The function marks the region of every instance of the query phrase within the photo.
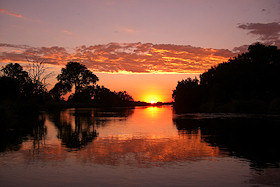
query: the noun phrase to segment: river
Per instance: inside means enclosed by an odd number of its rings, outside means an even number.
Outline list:
[[[178,115],[174,113],[171,106],[155,107],[145,107],[100,109],[84,108],[59,110],[50,112],[43,112],[35,121],[19,124],[27,126],[20,130],[11,129],[1,137],[0,162],[0,186],[252,186],[256,185],[275,186],[280,185],[280,159],[279,142],[280,117],[276,115],[212,114],[184,114]],[[29,127],[29,123],[36,123],[36,126]]]

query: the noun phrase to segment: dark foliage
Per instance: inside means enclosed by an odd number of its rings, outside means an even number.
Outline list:
[[[50,95],[54,101],[58,101],[62,100],[62,96],[66,94],[66,93],[71,91],[72,87],[70,84],[65,84],[61,82],[56,83],[55,85],[49,92]]]
[[[280,91],[279,87],[280,75],[280,50],[278,50],[276,46],[267,46],[257,43],[257,44],[249,46],[247,53],[244,53],[226,62],[213,67],[206,72],[200,75],[200,84],[196,79],[194,80],[189,79],[179,82],[176,88],[173,92],[173,97],[175,102],[174,106],[177,112],[238,112],[253,113],[276,112],[280,112]]]
[[[20,93],[20,87],[18,83],[15,79],[8,77],[0,77],[0,91],[1,89],[0,96],[0,100],[15,99],[19,97]]]
[[[108,89],[104,87],[97,86],[96,88],[94,97],[93,102],[99,105],[112,106],[127,106],[132,104],[134,100],[133,99],[126,91],[120,92],[113,92]]]
[[[16,85],[17,89],[16,93],[18,93],[18,97],[23,100],[35,100],[33,99],[41,100],[45,99],[46,95],[47,95],[46,84],[43,83],[38,80],[39,79],[33,80],[31,77],[27,72],[23,70],[22,66],[17,63],[13,64],[14,63],[9,63],[11,64],[8,64],[4,67],[2,67],[1,71],[3,74],[1,77],[1,90],[2,94],[7,95],[8,95],[12,88],[10,87],[13,86],[15,90]]]
[[[198,112],[201,100],[200,101],[201,95],[201,87],[199,84],[199,80],[195,78],[195,79],[188,78],[188,79],[180,81],[177,86],[176,89],[175,91],[174,89],[172,96],[174,99],[175,103],[174,105],[178,108],[184,108],[186,112]]]
[[[125,91],[121,92],[114,92],[103,86],[96,85],[98,86],[88,86],[83,88],[80,92],[72,94],[69,98],[68,100],[69,102],[80,103],[90,103],[94,106],[127,106],[132,105],[133,101],[134,101],[132,97]]]
[[[57,76],[57,80],[59,81],[61,85],[65,86],[68,88],[63,89],[66,91],[69,91],[68,86],[69,87],[73,88],[71,87],[75,86],[75,93],[79,93],[80,92],[87,86],[93,85],[98,81],[98,77],[89,70],[85,67],[87,66],[81,64],[77,62],[68,62],[66,66],[66,68],[62,68],[61,72],[62,73]]]

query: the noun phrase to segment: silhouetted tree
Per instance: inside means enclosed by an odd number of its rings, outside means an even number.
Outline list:
[[[66,83],[64,84],[61,82],[56,83],[55,85],[49,92],[50,95],[54,101],[60,101],[62,98],[61,97],[66,94],[66,93],[71,91],[72,86],[71,85]]]
[[[46,89],[47,83],[46,85],[46,80],[52,76],[52,73],[47,73],[46,71],[47,69],[44,64],[45,59],[33,56],[32,58],[27,58],[27,60],[29,63],[27,66],[28,73],[29,77],[31,80],[33,85],[33,89],[34,95],[36,95],[45,94],[47,90]]]
[[[30,96],[32,92],[32,88],[33,88],[32,82],[28,74],[28,72],[24,71],[21,65],[17,63],[13,64],[14,63],[10,63],[3,67],[2,68],[1,70],[3,74],[2,76],[5,77],[7,77],[14,80],[18,85],[20,93],[25,96]],[[4,89],[0,89],[4,92],[6,90]],[[4,80],[3,78],[2,82]],[[7,79],[6,79],[7,81],[9,80]]]
[[[70,95],[68,100],[70,101],[77,102],[85,103],[88,102],[92,102],[93,98],[95,94],[95,86],[93,85],[91,86],[86,86],[80,89],[80,91],[76,93],[74,93]]]
[[[174,99],[175,103],[175,107],[180,108],[184,108],[186,112],[197,112],[200,102],[200,88],[199,81],[196,77],[195,79],[188,78],[188,79],[180,81],[179,81],[175,90],[173,90],[172,98]]]
[[[99,106],[126,106],[131,105],[134,101],[133,99],[126,91],[120,92],[111,91],[103,86],[96,85],[97,80],[98,82],[98,77],[90,71],[83,65],[79,63],[75,62],[68,62],[65,68],[62,68],[61,73],[57,77],[58,82],[50,91],[50,95],[52,96],[53,100],[57,101],[61,100],[62,95],[66,94],[66,93],[71,91],[74,86],[75,92],[68,97],[68,103],[73,104],[76,106],[88,106],[92,105]]]
[[[22,66],[17,63],[13,64],[14,63],[10,63],[8,64],[4,67],[2,67],[1,71],[3,72],[3,76],[11,77],[12,78],[20,82],[23,82],[28,81],[29,77],[27,72],[23,70]]]
[[[131,96],[125,91],[121,91],[116,93],[118,97],[120,102],[124,104],[128,104],[135,101],[134,100],[132,97],[133,96]]]
[[[43,61],[35,61],[31,62],[31,60],[28,68],[27,68],[29,72],[23,70],[22,66],[17,63],[13,64],[13,63],[8,64],[4,67],[2,68],[3,76],[11,77],[17,81],[20,87],[21,93],[23,93],[28,97],[41,95],[46,94],[47,90],[46,89],[46,79],[50,77],[51,73],[47,74],[46,72],[46,68],[44,66]]]
[[[32,113],[33,115],[38,114],[39,108],[43,106],[48,98],[47,90],[45,89],[45,85],[39,82],[33,84],[32,80],[27,72],[23,70],[22,66],[16,63],[11,63],[1,68],[2,74],[0,78],[0,87],[1,91],[0,96],[0,118],[4,121],[8,121],[12,118],[21,118],[24,116],[28,116]]]
[[[131,104],[134,101],[132,97],[126,91],[120,92],[113,92],[103,86],[98,86],[98,84],[94,90],[94,95],[93,102],[98,105],[107,106],[127,106]]]
[[[57,80],[63,85],[68,86],[75,87],[75,94],[77,94],[83,90],[85,86],[88,86],[93,85],[98,81],[98,77],[89,70],[85,67],[87,66],[81,64],[77,62],[68,62],[65,68],[62,68],[61,72],[62,73],[57,76]],[[64,89],[67,90],[69,89]]]
[[[247,53],[240,54],[236,57],[209,69],[208,71],[200,75],[200,83],[193,87],[190,86],[192,81],[188,80],[186,85],[184,82],[179,82],[176,89],[173,93],[174,102],[175,109],[187,112],[194,112],[198,111],[203,112],[267,112],[280,111],[280,90],[278,87],[280,79],[280,50],[278,50],[276,46],[267,46],[257,43],[257,44],[249,46]],[[200,97],[189,97],[193,94],[196,94]],[[195,107],[192,105],[198,105]]]

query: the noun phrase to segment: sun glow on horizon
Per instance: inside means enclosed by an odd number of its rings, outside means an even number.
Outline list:
[[[154,104],[158,102],[162,102],[162,98],[158,95],[147,95],[143,97],[143,101],[149,103]]]

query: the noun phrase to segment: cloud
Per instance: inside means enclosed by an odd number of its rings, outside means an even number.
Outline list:
[[[6,15],[13,16],[18,18],[22,18],[23,16],[20,14],[18,14],[6,9],[0,9],[0,12]]]
[[[134,34],[138,32],[140,32],[132,28],[122,26],[118,25],[116,26],[115,27],[115,33],[121,33]]]
[[[101,72],[118,73],[122,72],[131,73],[201,73],[218,64],[226,61],[231,57],[235,56],[237,54],[225,49],[216,49],[195,47],[188,45],[155,44],[150,43],[110,43],[105,45],[79,46],[74,49],[70,52],[63,47],[54,46],[52,47],[33,47],[22,45],[0,44],[1,53],[0,54],[0,62],[25,62],[27,58],[44,59],[46,63],[54,65],[64,66],[68,61],[76,61],[86,65],[87,67],[96,72]]]
[[[66,30],[61,30],[61,32],[67,34],[67,35],[71,35],[74,34],[70,31]]]
[[[276,22],[271,22],[273,23],[252,23],[240,24],[239,23],[238,28],[246,30],[250,31],[249,32],[249,34],[257,35],[259,40],[264,42],[268,44],[273,44],[278,41],[279,43],[280,37],[280,23]]]
[[[238,28],[249,31],[248,33],[259,37],[256,39],[267,45],[274,45],[280,47],[280,23],[276,22],[272,22],[270,23],[252,23],[240,24],[239,23]],[[249,45],[241,45],[243,46],[235,47],[233,50],[234,52],[243,53],[247,51]],[[264,11],[268,11],[265,9],[261,10]]]
[[[243,53],[247,51],[248,51],[248,49],[249,45],[244,45],[237,47],[233,48],[233,50],[234,52]]]
[[[25,45],[17,45],[4,43],[0,43],[0,49],[3,48],[13,48],[26,49],[31,48],[31,46]]]

